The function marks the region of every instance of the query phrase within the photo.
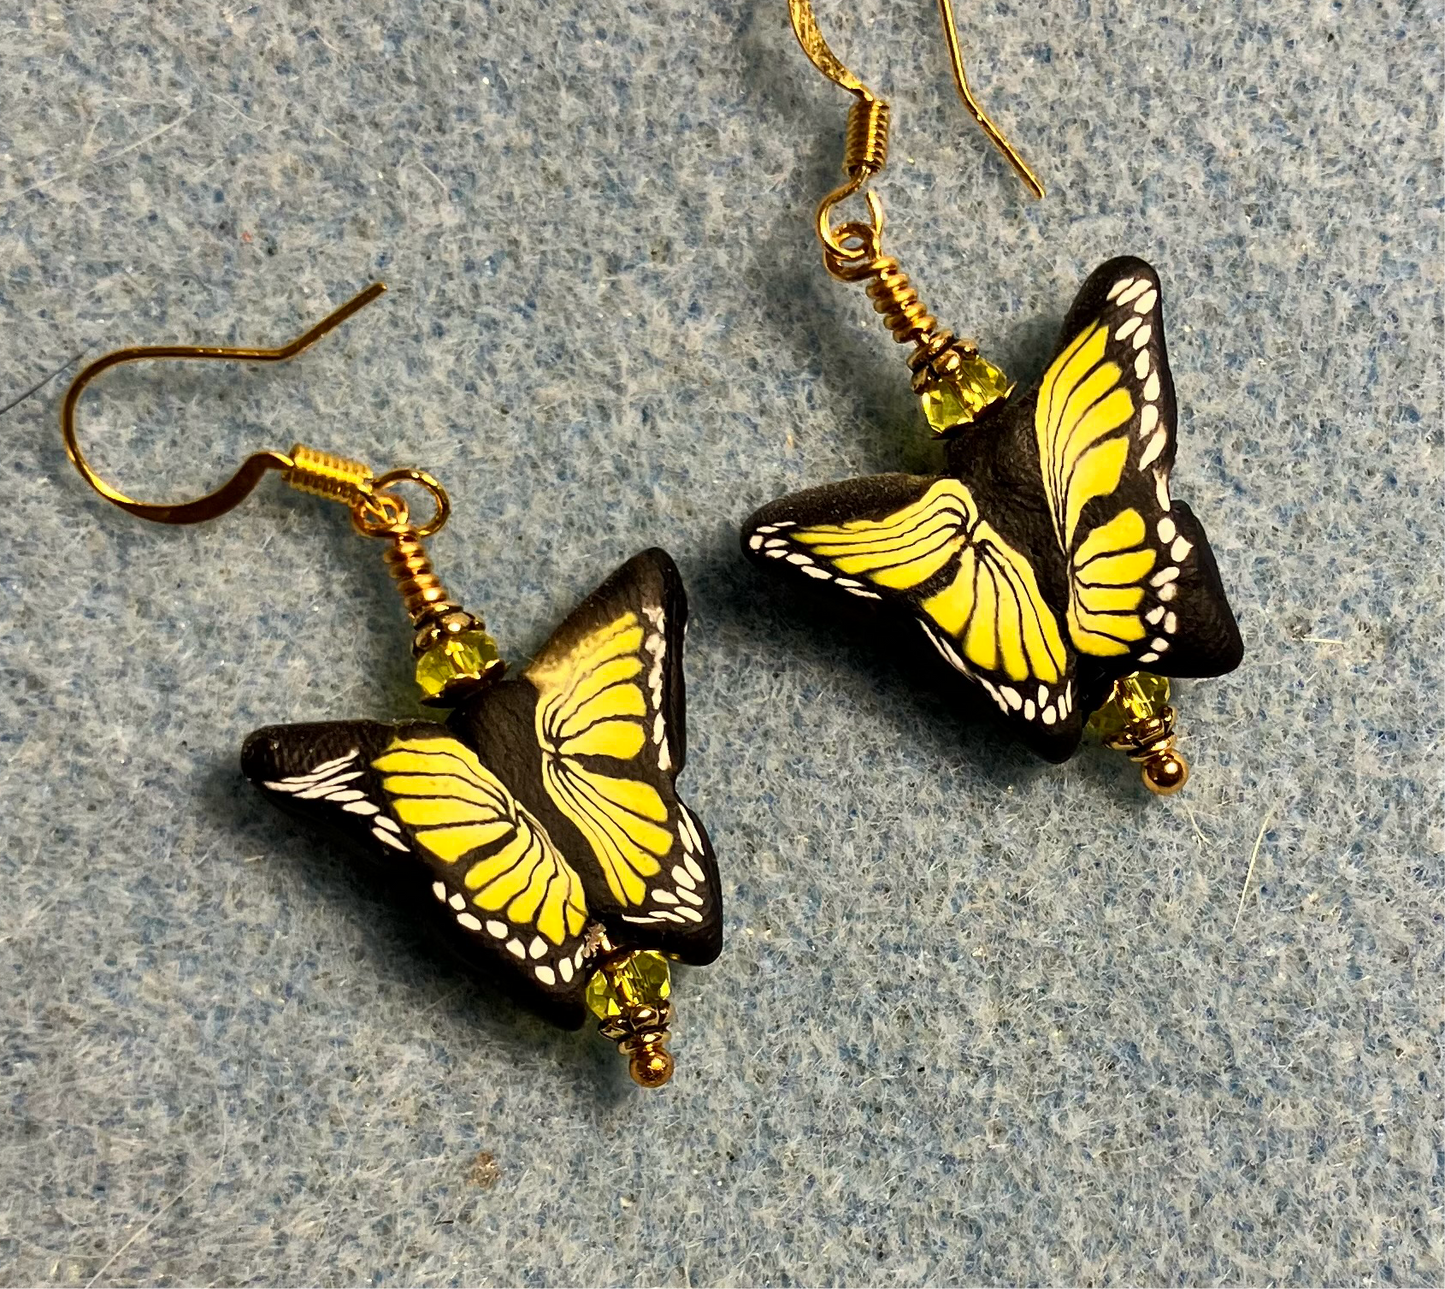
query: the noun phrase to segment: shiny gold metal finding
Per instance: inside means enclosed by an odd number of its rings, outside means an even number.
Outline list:
[[[250,455],[226,484],[201,497],[181,503],[149,503],[133,499],[100,478],[80,449],[76,428],[77,405],[86,386],[107,369],[129,362],[171,359],[272,362],[293,358],[386,291],[385,285],[377,281],[297,338],[275,349],[182,345],[132,347],[112,352],[89,364],[74,378],[61,407],[61,428],[68,456],[86,482],[107,501],[145,520],[174,525],[197,523],[223,515],[244,500],[268,472],[275,470],[290,487],[346,505],[357,532],[389,543],[383,558],[414,628],[413,649],[419,661],[417,676],[426,702],[448,707],[501,675],[502,665],[480,616],[464,611],[435,573],[423,540],[441,530],[450,515],[450,497],[431,474],[409,466],[377,475],[365,463],[296,443],[287,454],[269,450]],[[407,500],[395,489],[402,484],[414,484],[428,494],[434,510],[425,523],[414,522]]]
[[[1157,713],[1132,715],[1119,731],[1103,738],[1105,746],[1124,753],[1140,767],[1141,780],[1149,791],[1157,795],[1172,795],[1184,787],[1190,775],[1189,764],[1176,745],[1176,712],[1172,706],[1165,706]]]
[[[861,82],[832,51],[820,33],[810,0],[788,0],[793,29],[801,47],[820,72],[855,96],[846,130],[843,169],[846,181],[821,200],[816,212],[816,232],[823,249],[825,268],[836,280],[862,283],[896,342],[913,346],[908,359],[913,387],[936,434],[960,433],[990,406],[1006,397],[1013,387],[1003,372],[981,356],[974,342],[960,338],[938,324],[896,259],[883,252],[884,214],[877,192],[863,186],[884,169],[887,161],[890,124],[890,105]],[[966,107],[1037,198],[1044,190],[1034,173],[983,109],[967,82],[951,0],[938,0],[956,88]],[[861,191],[869,218],[835,223],[834,210],[843,202]]]
[[[848,118],[843,169],[847,180],[825,198],[818,208],[819,237],[827,248],[841,254],[844,250],[832,221],[832,211],[837,205],[859,191],[868,180],[882,171],[887,163],[891,109],[887,101],[870,90],[833,52],[820,32],[810,0],[789,0],[790,19],[799,44],[819,71],[856,97]],[[968,83],[951,0],[937,0],[955,86],[964,105],[993,144],[1009,162],[1034,197],[1041,199],[1045,191],[1036,174],[983,108]],[[873,193],[865,194],[877,233],[881,237],[881,210]]]
[[[240,504],[270,469],[282,472],[298,488],[343,500],[343,492],[321,486],[332,463],[337,468],[336,487],[357,489],[366,483],[357,472],[367,467],[317,452],[315,462],[298,462],[295,455],[266,450],[248,457],[230,480],[209,494],[187,502],[166,504],[142,502],[129,497],[101,479],[89,464],[79,446],[76,429],[76,411],[86,385],[109,368],[132,362],[171,359],[211,359],[225,361],[274,362],[293,358],[386,291],[385,285],[377,281],[293,341],[274,349],[185,345],[139,346],[114,351],[90,363],[74,378],[61,407],[61,428],[68,457],[88,484],[105,499],[139,518],[166,524],[190,524],[215,518]]]
[[[670,977],[665,957],[653,951],[621,950],[612,945],[605,930],[596,923],[589,934],[591,950],[598,965],[587,992],[588,1005],[599,1018],[599,1033],[616,1044],[620,1053],[629,1059],[629,1074],[641,1087],[656,1088],[671,1080],[676,1064],[668,1047],[674,1010],[669,1000]]]
[[[1181,789],[1189,778],[1189,764],[1175,745],[1176,711],[1169,703],[1170,685],[1168,678],[1153,673],[1135,672],[1115,680],[1105,700],[1089,718],[1089,728],[1098,735],[1106,747],[1123,752],[1140,767],[1141,778],[1150,791],[1159,795],[1169,795]]]
[[[950,56],[950,61],[956,89],[970,114],[997,149],[1008,161],[1035,199],[1042,199],[1045,193],[1042,183],[1032,169],[989,116],[975,96],[968,82],[959,41],[951,0],[938,0],[941,19]]]

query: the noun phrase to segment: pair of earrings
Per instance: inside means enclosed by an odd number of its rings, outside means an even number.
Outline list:
[[[663,550],[646,550],[621,567],[571,614],[527,667],[511,680],[481,616],[454,599],[434,571],[424,543],[446,523],[451,502],[439,481],[415,467],[376,474],[365,464],[303,446],[252,455],[222,488],[190,502],[157,505],[129,498],[96,475],[78,445],[75,413],[86,385],[110,366],[172,357],[272,362],[294,357],[385,291],[378,282],[281,349],[148,346],[109,353],[77,374],[60,410],[67,454],[86,481],[106,499],[140,518],[176,525],[211,520],[236,506],[273,470],[290,486],[346,505],[357,533],[378,541],[409,618],[421,701],[449,712],[443,720],[345,721],[267,727],[248,737],[242,770],[276,804],[322,825],[394,876],[450,947],[550,1021],[577,1029],[591,1010],[642,1086],[659,1086],[672,1075],[669,958],[703,966],[723,947],[717,864],[704,827],[675,791],[685,757],[683,644],[688,604],[676,566]],[[1066,318],[1063,343],[1037,388],[1019,397],[999,369],[936,322],[884,247],[881,201],[866,190],[867,219],[834,223],[834,210],[885,167],[890,109],[831,53],[805,0],[789,0],[795,35],[816,67],[855,96],[847,133],[844,184],[822,201],[815,222],[830,275],[864,285],[896,341],[911,346],[912,383],[930,427],[946,447],[948,471],[936,476],[885,475],[819,487],[766,505],[743,524],[744,552],[806,585],[829,589],[929,639],[965,693],[980,686],[1026,744],[1053,761],[1073,754],[1090,713],[1106,741],[1133,756],[1156,792],[1181,787],[1188,771],[1175,748],[1165,675],[1217,675],[1239,663],[1240,640],[1200,523],[1168,493],[1177,415],[1165,354],[1159,278],[1142,260],[1114,259],[1089,278]],[[971,95],[948,0],[939,0],[957,87],[970,111],[1038,196],[1039,183]],[[419,518],[408,498],[419,489],[430,512]]]

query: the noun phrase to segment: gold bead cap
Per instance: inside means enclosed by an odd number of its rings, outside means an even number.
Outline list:
[[[1124,753],[1140,767],[1141,778],[1147,788],[1156,795],[1172,795],[1184,787],[1189,777],[1189,764],[1175,746],[1176,709],[1169,705],[1170,687],[1168,678],[1145,672],[1135,672],[1116,681],[1107,700],[1090,716],[1089,727],[1106,746]]]

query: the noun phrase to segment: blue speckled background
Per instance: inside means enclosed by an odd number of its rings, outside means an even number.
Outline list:
[[[39,0],[0,11],[0,407],[0,527],[0,774],[5,839],[0,917],[0,1279],[7,1283],[1440,1284],[1442,591],[1440,3],[986,3],[959,12],[978,89],[1052,189],[1034,205],[955,101],[931,5],[824,7],[819,17],[837,50],[896,103],[894,164],[881,183],[892,244],[936,311],[1019,377],[1036,377],[1077,283],[1110,254],[1142,253],[1162,272],[1183,430],[1174,487],[1206,520],[1250,650],[1238,674],[1178,690],[1194,781],[1167,803],[1148,798],[1121,759],[1094,749],[1050,769],[992,730],[940,712],[878,639],[813,623],[736,554],[735,523],[756,504],[806,483],[930,462],[900,357],[858,291],[827,280],[810,234],[811,205],[835,180],[846,100],[794,48],[783,4],[584,1],[210,5]],[[175,498],[221,478],[244,451],[295,441],[436,471],[458,502],[435,556],[514,657],[526,657],[568,607],[626,555],[655,542],[675,551],[691,589],[689,793],[712,829],[728,898],[725,956],[677,981],[679,1076],[664,1093],[639,1094],[600,1039],[554,1032],[469,986],[333,851],[262,806],[236,772],[243,735],[271,720],[413,713],[404,626],[378,560],[335,510],[270,483],[236,515],[191,531],[149,527],[93,498],[63,460],[55,413],[76,355],[146,341],[280,342],[379,275],[393,291],[306,357],[281,368],[155,367],[112,374],[83,408],[96,463],[138,493]]]

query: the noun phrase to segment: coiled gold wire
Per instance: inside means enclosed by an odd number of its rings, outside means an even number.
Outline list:
[[[298,444],[290,452],[291,464],[282,477],[297,490],[341,502],[351,509],[354,524],[361,533],[388,541],[383,558],[414,627],[437,622],[447,614],[461,611],[462,605],[452,597],[436,573],[423,540],[442,526],[450,512],[446,492],[428,473],[413,469],[392,470],[379,478],[362,462]],[[399,482],[417,483],[430,493],[437,507],[429,523],[416,525],[405,499],[390,489]]]
[[[896,342],[915,346],[908,365],[917,373],[955,343],[954,333],[940,326],[895,258],[881,253],[877,227],[869,224],[856,222],[841,225],[834,231],[843,249],[841,255],[824,246],[825,263],[831,275],[844,282],[865,283],[867,294]]]
[[[851,178],[877,174],[885,167],[888,155],[891,109],[886,101],[875,98],[856,98],[848,113],[844,155],[844,172]]]
[[[436,573],[422,540],[412,531],[393,535],[383,557],[387,570],[395,581],[406,611],[415,627],[425,622],[437,620],[449,613],[460,611],[462,606],[452,598]]]
[[[282,476],[288,484],[302,492],[339,501],[353,507],[362,504],[371,494],[374,475],[370,467],[360,462],[297,443],[289,453],[292,463]]]

